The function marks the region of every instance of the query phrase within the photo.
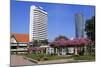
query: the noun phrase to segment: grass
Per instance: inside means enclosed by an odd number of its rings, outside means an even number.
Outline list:
[[[82,56],[73,56],[74,60],[88,60],[95,61],[95,56],[93,55],[84,55]]]
[[[29,58],[31,58],[37,60],[39,59],[37,58],[41,58],[47,55],[45,54],[36,54],[32,53],[32,54],[23,55]]]
[[[54,55],[42,54],[36,54],[32,53],[32,54],[23,55],[29,58],[35,59],[36,60],[44,58],[47,60],[52,60],[63,59],[67,59],[71,57],[69,56],[62,56]]]
[[[67,56],[61,56],[55,55],[53,56],[48,56],[48,60],[52,60],[63,59],[69,59],[71,57]]]
[[[71,56],[63,56],[53,55],[41,54],[43,53],[40,54],[36,54],[32,53],[32,54],[23,55],[29,58],[36,59],[34,60],[42,61],[40,60],[41,58],[43,62],[44,61],[49,60],[53,60],[62,59],[66,59],[73,58],[75,60],[85,60],[94,61],[95,60],[95,56],[91,55],[87,55],[79,56],[73,56],[75,55]],[[45,60],[43,60],[44,57]]]

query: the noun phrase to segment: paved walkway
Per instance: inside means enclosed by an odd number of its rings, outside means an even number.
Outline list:
[[[61,63],[65,63],[74,61],[74,59],[60,59],[58,60],[52,60],[41,62],[43,61],[38,62],[38,64],[48,64]]]
[[[11,66],[15,66],[24,65],[34,65],[36,64],[32,62],[23,58],[23,56],[17,55],[11,55]]]

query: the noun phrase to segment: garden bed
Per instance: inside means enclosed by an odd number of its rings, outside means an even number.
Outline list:
[[[31,53],[33,54],[27,54],[23,56],[30,58],[31,58],[38,61],[44,61],[51,60],[64,59],[68,59],[73,57],[69,56],[62,56],[54,55],[42,54],[37,54]]]

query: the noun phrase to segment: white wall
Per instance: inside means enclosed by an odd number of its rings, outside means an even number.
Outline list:
[[[11,43],[17,43],[17,42],[14,37],[11,37]]]
[[[26,43],[18,43],[19,46],[28,46],[28,44]]]

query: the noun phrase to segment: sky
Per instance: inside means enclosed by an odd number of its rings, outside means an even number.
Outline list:
[[[54,38],[60,36],[58,35],[63,35],[69,38],[74,38],[75,36],[75,14],[78,13],[82,13],[85,21],[89,19],[93,16],[95,15],[95,8],[94,6],[80,5],[65,4],[51,3],[35,2],[31,2],[19,1],[11,0],[11,4],[10,7],[11,7],[10,11],[11,9],[10,13],[11,11],[10,15],[11,13],[10,19],[11,17],[10,21],[11,20],[10,26],[11,28],[11,32],[25,34],[29,34],[29,29],[30,13],[30,6],[34,5],[37,6],[41,6],[45,12],[46,11],[48,14],[48,38],[49,40],[53,40]]]

